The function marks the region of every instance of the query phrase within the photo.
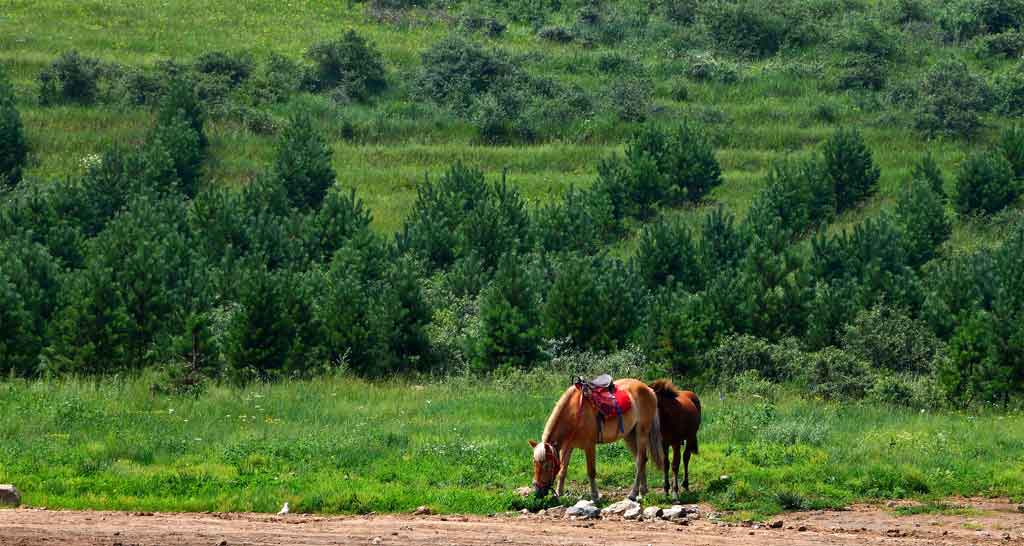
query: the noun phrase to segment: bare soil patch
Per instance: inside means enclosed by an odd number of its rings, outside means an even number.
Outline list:
[[[599,544],[604,545],[811,545],[921,545],[1024,544],[1024,517],[1017,505],[1006,500],[951,499],[946,504],[966,510],[964,515],[924,514],[901,516],[894,512],[899,505],[858,505],[842,511],[819,511],[792,513],[777,517],[784,523],[775,530],[760,522],[729,524],[703,519],[684,525],[667,521],[631,522],[616,520],[572,521],[546,515],[512,514],[489,516],[414,516],[410,515],[328,516],[291,515],[282,517],[248,513],[172,513],[61,511],[29,508],[0,510],[0,546],[25,546],[61,544],[73,546],[238,545],[322,545],[355,544],[412,546],[417,545],[517,545],[530,546]]]

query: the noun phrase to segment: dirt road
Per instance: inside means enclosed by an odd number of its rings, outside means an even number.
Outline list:
[[[806,512],[782,515],[783,527],[774,530],[755,524],[723,525],[704,519],[684,525],[662,521],[634,522],[603,520],[590,522],[574,521],[540,515],[512,515],[485,517],[389,515],[385,516],[333,517],[294,515],[281,517],[258,514],[191,514],[58,511],[34,509],[0,510],[0,546],[30,546],[46,544],[125,546],[184,545],[232,546],[245,545],[519,545],[530,546],[555,545],[750,545],[915,545],[1024,544],[1024,513],[1007,501],[956,501],[970,508],[970,515],[932,515],[896,516],[886,507],[857,506],[845,511]]]

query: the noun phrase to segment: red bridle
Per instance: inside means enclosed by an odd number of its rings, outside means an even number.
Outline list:
[[[551,445],[547,443],[543,443],[545,454],[544,460],[542,463],[542,476],[551,476],[551,481],[544,484],[536,484],[542,487],[549,487],[561,469],[561,463],[556,449]]]

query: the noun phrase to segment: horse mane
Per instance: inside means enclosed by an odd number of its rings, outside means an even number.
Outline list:
[[[660,397],[675,398],[679,396],[680,390],[668,379],[658,379],[650,384],[650,388]]]
[[[541,442],[546,443],[550,443],[550,438],[554,431],[559,417],[568,405],[573,395],[577,390],[574,388],[569,388],[561,397],[554,407],[546,423],[542,437]]]

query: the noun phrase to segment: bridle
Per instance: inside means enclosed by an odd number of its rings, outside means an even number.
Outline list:
[[[542,476],[551,475],[551,481],[545,484],[534,484],[541,487],[550,487],[561,468],[561,463],[557,451],[553,445],[546,443],[543,443],[545,454],[544,460],[541,462],[542,468]]]

